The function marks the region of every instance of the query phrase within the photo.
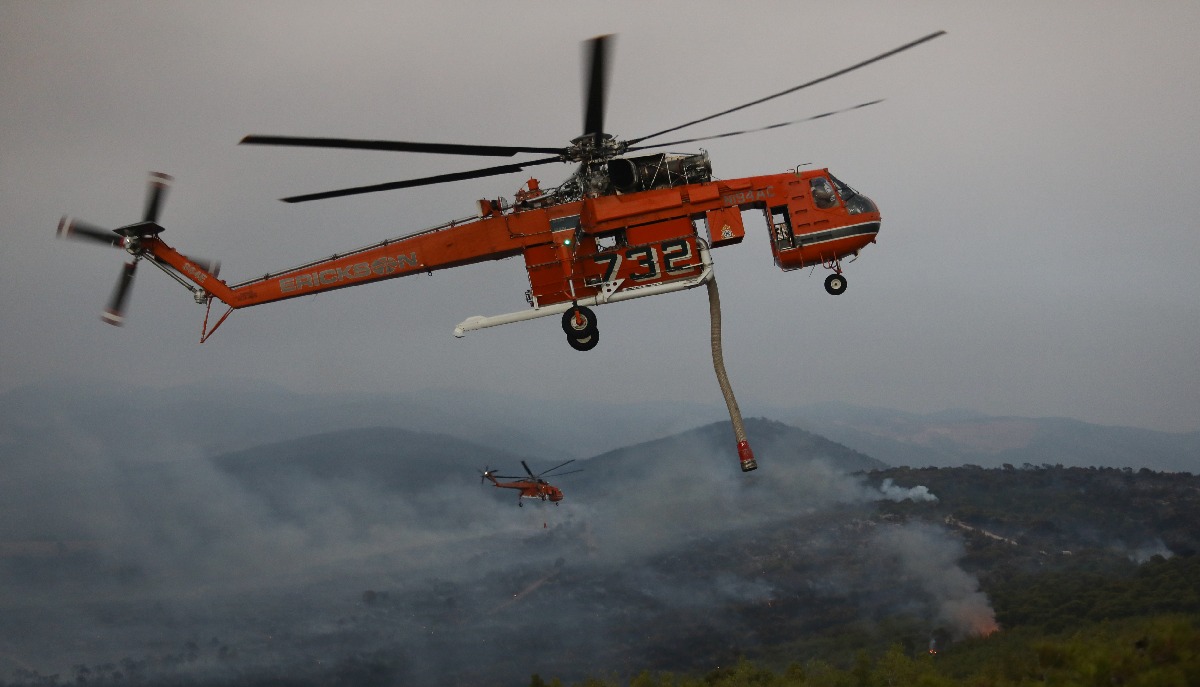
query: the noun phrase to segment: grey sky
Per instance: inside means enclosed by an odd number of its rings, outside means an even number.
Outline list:
[[[241,310],[206,345],[197,344],[203,311],[182,288],[150,269],[140,271],[124,329],[109,328],[98,317],[122,264],[122,253],[53,239],[62,213],[111,228],[140,218],[148,170],[165,171],[176,180],[162,216],[165,240],[186,253],[221,259],[224,278],[235,281],[472,213],[475,198],[509,196],[526,180],[523,174],[299,205],[280,204],[281,196],[485,166],[470,158],[236,146],[248,132],[546,146],[564,145],[581,131],[580,42],[600,33],[617,33],[606,128],[621,136],[637,136],[733,106],[820,76],[941,28],[949,34],[920,48],[829,83],[687,130],[697,136],[785,121],[884,97],[881,105],[786,129],[708,143],[716,176],[727,178],[779,172],[806,162],[829,169],[878,202],[885,218],[880,238],[848,270],[849,290],[836,299],[823,292],[820,274],[778,272],[758,224],[742,245],[715,251],[725,319],[726,365],[742,404],[798,405],[829,399],[922,412],[960,406],[995,414],[1051,415],[1177,431],[1200,430],[1200,233],[1191,215],[1200,168],[1198,52],[1194,39],[1200,5],[1194,2],[920,3],[373,3],[257,2],[53,3],[0,2],[0,389],[71,375],[171,386],[213,375],[252,377],[300,390],[475,388],[548,398],[721,400],[709,358],[704,290],[600,308],[601,344],[586,355],[570,349],[551,318],[452,337],[453,326],[468,316],[521,310],[527,281],[517,259]],[[550,186],[570,171],[546,165],[530,170]]]

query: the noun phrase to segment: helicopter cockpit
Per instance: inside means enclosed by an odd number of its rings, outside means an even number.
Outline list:
[[[878,213],[878,208],[874,202],[869,198],[859,193],[846,184],[830,174],[829,176],[837,190],[837,194],[840,196],[848,214],[853,215],[867,213]]]
[[[772,247],[776,265],[785,270],[821,266],[833,269],[840,282],[833,287],[825,286],[831,293],[841,293],[845,282],[841,275],[840,262],[843,257],[854,255],[866,244],[874,241],[880,226],[878,206],[868,197],[860,193],[833,175],[826,169],[803,172],[801,178],[808,186],[784,204],[766,206],[763,211],[772,230]]]

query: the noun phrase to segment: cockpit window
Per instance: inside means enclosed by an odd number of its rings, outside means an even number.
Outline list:
[[[811,191],[814,203],[819,209],[828,209],[836,206],[838,202],[837,196],[835,194],[833,188],[825,177],[815,177],[810,180]]]
[[[846,207],[848,214],[872,213],[878,211],[877,206],[868,198],[860,194],[851,187],[830,174],[830,177],[833,182]]]

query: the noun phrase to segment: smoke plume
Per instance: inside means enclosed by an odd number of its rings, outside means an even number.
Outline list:
[[[896,566],[901,575],[913,582],[924,592],[928,603],[936,619],[945,624],[955,637],[986,636],[999,629],[994,612],[986,595],[980,590],[977,578],[963,570],[957,563],[965,553],[960,541],[951,537],[946,530],[938,526],[920,522],[910,522],[902,525],[889,525],[878,528],[873,536],[873,545]]]

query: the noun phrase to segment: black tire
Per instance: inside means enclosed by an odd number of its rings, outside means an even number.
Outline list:
[[[847,281],[843,275],[835,273],[828,276],[825,281],[824,285],[827,292],[832,295],[839,295],[845,291],[847,287]]]
[[[595,332],[597,329],[597,321],[594,312],[590,309],[584,306],[574,306],[563,313],[561,322],[563,331],[570,337],[583,335],[589,332]],[[582,325],[576,321],[576,312],[583,321]]]
[[[594,329],[590,331],[586,331],[576,335],[568,334],[567,339],[572,348],[579,351],[587,351],[595,348],[598,343],[598,330]]]

